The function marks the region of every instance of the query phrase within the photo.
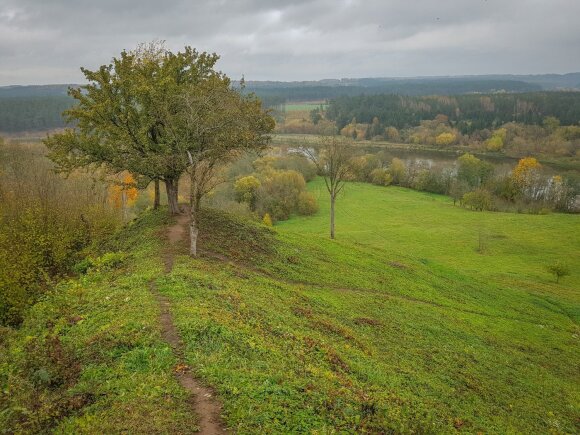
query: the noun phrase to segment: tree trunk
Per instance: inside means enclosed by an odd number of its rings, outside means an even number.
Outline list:
[[[190,255],[193,257],[197,257],[197,243],[199,231],[198,225],[199,217],[199,202],[195,201],[191,207],[190,232]]]
[[[199,215],[201,199],[202,195],[198,189],[198,185],[196,177],[195,167],[193,165],[190,169],[190,215],[191,213],[190,222],[190,255],[193,257],[197,257],[197,243],[199,231]]]
[[[333,239],[335,238],[335,196],[331,194],[330,215],[330,238]]]
[[[154,202],[153,207],[156,211],[159,208],[160,204],[160,188],[159,179],[155,179],[154,182]]]
[[[168,205],[170,214],[175,215],[180,213],[178,202],[178,179],[165,179],[165,181],[167,196]]]

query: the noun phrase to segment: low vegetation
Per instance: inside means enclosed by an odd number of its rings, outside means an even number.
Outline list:
[[[53,166],[44,156],[46,150],[40,144],[20,144],[8,142],[0,145],[0,247],[0,325],[18,325],[22,320],[24,312],[57,282],[73,270],[76,263],[83,259],[86,248],[103,240],[122,224],[125,207],[121,204],[124,191],[109,183],[93,179],[85,174],[75,173],[67,180],[53,173]]]
[[[580,356],[574,342],[578,333],[578,267],[556,284],[542,265],[547,261],[569,261],[577,256],[576,216],[559,214],[541,216],[471,212],[454,206],[448,198],[399,188],[348,183],[337,207],[337,241],[329,240],[327,234],[329,200],[320,179],[308,187],[319,198],[320,210],[315,216],[292,218],[273,229],[223,212],[204,210],[200,223],[200,258],[189,257],[185,240],[178,248],[171,273],[162,273],[162,245],[157,237],[167,219],[164,211],[146,213],[117,236],[106,252],[124,252],[123,260],[108,269],[95,270],[67,283],[35,309],[20,331],[10,333],[2,353],[2,399],[10,411],[2,414],[4,427],[39,427],[73,431],[112,427],[133,430],[143,424],[143,415],[155,408],[146,421],[148,426],[186,432],[182,395],[169,375],[173,361],[158,339],[157,313],[147,289],[149,280],[172,302],[174,320],[185,345],[185,358],[196,374],[215,388],[224,406],[224,422],[237,433],[334,431],[353,432],[451,432],[574,432],[578,410],[575,362]],[[48,356],[39,356],[24,364],[23,346],[30,346],[28,355],[46,354],[45,337],[60,341],[78,368],[63,381]],[[485,254],[477,250],[482,226],[488,240]],[[47,399],[51,406],[35,404]]]

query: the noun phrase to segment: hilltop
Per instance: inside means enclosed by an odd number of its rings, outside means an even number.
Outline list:
[[[455,207],[444,197],[397,188],[385,188],[352,183],[339,203],[336,242],[326,238],[326,202],[320,193],[321,211],[313,217],[295,218],[273,229],[220,211],[205,210],[201,223],[200,258],[187,256],[186,219],[168,219],[164,211],[144,213],[101,248],[99,259],[87,273],[61,283],[55,291],[34,307],[21,329],[5,339],[0,365],[3,409],[0,425],[17,430],[53,430],[64,433],[141,431],[189,433],[204,419],[183,382],[184,373],[214,390],[223,407],[222,424],[239,433],[322,432],[526,432],[574,432],[577,428],[580,395],[576,368],[579,312],[578,268],[557,286],[541,265],[554,258],[578,259],[577,216],[557,214],[538,216],[469,211]],[[477,224],[490,225],[487,230],[487,252],[477,253]],[[181,344],[168,340],[167,312]],[[311,191],[322,193],[320,181],[310,184]],[[357,214],[362,206],[368,211],[364,221]]]

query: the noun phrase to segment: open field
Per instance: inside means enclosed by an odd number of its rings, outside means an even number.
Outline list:
[[[99,393],[66,414],[66,420],[45,418],[45,427],[87,432],[118,421],[120,410],[132,408],[130,425],[159,403],[156,412],[147,418],[148,425],[186,432],[183,396],[175,393],[175,379],[167,376],[176,360],[159,341],[158,313],[149,286],[155,286],[170,303],[173,320],[184,344],[183,358],[194,374],[213,387],[223,404],[223,420],[236,433],[378,433],[436,433],[457,431],[496,433],[569,433],[577,431],[580,409],[578,327],[580,300],[578,293],[578,216],[556,214],[540,216],[469,212],[455,207],[445,198],[402,189],[350,184],[338,202],[337,241],[327,239],[325,195],[320,194],[321,212],[310,218],[295,218],[272,229],[221,212],[205,211],[201,224],[200,259],[189,258],[185,236],[172,247],[167,244],[165,211],[145,213],[116,237],[111,247],[128,255],[120,268],[92,272],[68,284],[67,296],[86,297],[84,304],[55,297],[36,308],[36,318],[10,337],[6,357],[1,364],[5,388],[20,392],[10,405],[25,417],[27,394],[46,394],[52,386],[34,382],[44,360],[38,357],[27,366],[17,364],[22,347],[58,336],[78,363],[78,378],[64,386],[63,397]],[[574,273],[556,285],[541,264],[559,257],[569,262]],[[479,225],[487,234],[485,253],[477,253]],[[320,179],[309,186],[315,192],[322,190]],[[138,385],[156,385],[148,395]],[[94,353],[106,343],[106,353]],[[164,397],[175,397],[174,402],[162,402]],[[116,322],[104,321],[114,315]]]
[[[308,102],[286,103],[285,106],[286,111],[290,112],[295,111],[309,111],[322,106],[325,110],[328,105],[323,101],[310,101]]]
[[[473,212],[454,205],[450,197],[395,187],[383,187],[360,183],[348,183],[343,195],[337,202],[336,232],[339,240],[369,245],[411,258],[472,275],[508,283],[517,282],[524,286],[543,286],[559,292],[567,288],[571,291],[580,286],[580,216],[569,214],[536,215],[492,212]],[[281,230],[326,237],[328,230],[328,196],[323,181],[319,180],[309,184],[309,190],[315,194],[320,205],[320,210],[315,216],[297,218],[282,222],[278,226]],[[571,266],[572,275],[568,277],[554,290],[551,285],[552,278],[545,269],[545,265],[558,260],[566,262]],[[478,252],[481,237],[483,252]]]

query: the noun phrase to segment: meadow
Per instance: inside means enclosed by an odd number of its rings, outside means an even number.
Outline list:
[[[387,187],[375,186],[364,183],[348,183],[341,198],[337,202],[336,219],[337,239],[375,247],[410,258],[482,278],[525,287],[541,287],[551,292],[571,292],[580,286],[580,219],[578,215],[557,213],[542,215],[490,212],[475,212],[453,205],[452,199],[447,196],[415,191],[393,186]],[[315,196],[321,208],[315,216],[295,218],[278,224],[280,230],[325,237],[328,232],[329,201],[327,192],[322,179],[309,183],[309,189]],[[545,266],[558,260],[571,265],[571,275],[557,287],[552,286],[553,277],[546,271]]]
[[[62,285],[56,293],[34,308],[34,314],[7,337],[0,367],[4,403],[9,404],[0,418],[5,427],[76,433],[108,428],[135,429],[146,419],[150,427],[186,432],[195,430],[195,422],[186,418],[185,398],[169,373],[175,369],[176,359],[160,340],[153,286],[170,301],[173,320],[184,343],[183,357],[194,374],[214,388],[223,405],[223,421],[235,433],[500,433],[571,433],[578,430],[580,395],[577,365],[580,355],[578,348],[578,216],[558,214],[537,216],[468,211],[454,206],[448,198],[399,188],[350,183],[337,203],[337,241],[327,237],[327,202],[320,179],[308,187],[319,195],[320,211],[312,217],[293,218],[272,228],[227,213],[208,209],[202,214],[199,259],[187,256],[187,239],[169,247],[165,234],[172,220],[165,217],[165,210],[144,212],[105,246],[111,252],[121,252],[122,263],[94,269]],[[556,284],[541,264],[557,258],[569,262],[573,273]],[[57,336],[76,370],[64,377],[64,362],[50,348]],[[484,251],[479,252],[479,227],[487,234]],[[173,260],[167,270],[168,249]]]

